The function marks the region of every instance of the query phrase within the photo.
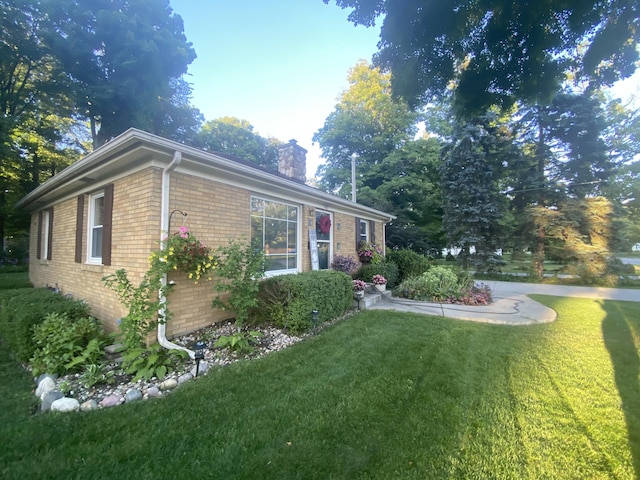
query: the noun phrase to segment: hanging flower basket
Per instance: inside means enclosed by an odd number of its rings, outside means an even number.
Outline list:
[[[361,242],[357,252],[361,263],[365,264],[370,263],[378,263],[382,260],[381,249],[374,244],[369,242]]]

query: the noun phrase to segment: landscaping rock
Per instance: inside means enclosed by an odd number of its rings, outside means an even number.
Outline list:
[[[58,376],[56,374],[52,374],[47,373],[43,374],[40,374],[35,381],[36,385],[39,385],[42,380],[47,377],[48,377],[54,380],[55,381],[56,380]]]
[[[158,387],[154,386],[152,387],[150,387],[147,391],[147,395],[149,398],[153,398],[162,396],[162,393]]]
[[[209,367],[208,363],[205,361],[201,361],[198,368],[198,376],[200,376],[204,375],[207,371]],[[190,372],[193,377],[197,376],[196,375],[196,366],[194,366]]]
[[[110,407],[118,405],[124,401],[123,397],[120,396],[115,394],[113,394],[106,397],[101,401],[99,405],[102,407]]]
[[[116,354],[120,352],[124,349],[124,345],[120,343],[117,344],[109,345],[104,348],[105,353],[110,354]]]
[[[98,408],[98,404],[96,400],[92,399],[86,401],[80,405],[80,410],[83,411],[90,411],[95,410]]]
[[[176,379],[171,378],[164,381],[159,385],[160,390],[163,391],[174,389],[176,387],[177,387],[178,383]]]
[[[38,398],[42,400],[46,394],[54,390],[56,387],[55,379],[49,375],[45,375],[39,382],[35,394]]]
[[[131,389],[126,392],[125,397],[125,403],[128,403],[143,399],[142,398],[142,392],[138,389]]]
[[[178,383],[178,385],[180,385],[192,379],[193,379],[193,374],[189,373],[186,373],[178,377],[177,381]]]
[[[64,396],[60,391],[56,390],[52,390],[44,394],[41,400],[41,411],[45,412],[51,409],[52,403],[64,397]]]
[[[63,397],[55,401],[51,404],[51,411],[64,412],[70,412],[77,411],[80,409],[80,405],[77,399],[67,397]]]

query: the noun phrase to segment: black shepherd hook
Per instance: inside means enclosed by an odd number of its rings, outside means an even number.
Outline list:
[[[184,223],[184,219],[189,215],[187,213],[182,211],[183,210],[175,209],[170,214],[168,224],[168,232],[166,233],[170,233],[171,231],[171,224],[172,216],[176,213],[178,213],[182,215],[183,217],[183,221]]]

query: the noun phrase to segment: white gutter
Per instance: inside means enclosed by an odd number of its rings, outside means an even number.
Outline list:
[[[160,241],[162,246],[165,241],[164,236],[169,234],[168,230],[169,226],[169,203],[170,181],[170,174],[181,162],[183,154],[179,151],[175,151],[172,162],[162,171],[161,216]],[[193,360],[195,355],[193,351],[173,343],[166,338],[166,323],[158,322],[157,338],[160,345],[168,349],[176,349],[186,351]],[[159,315],[164,319],[166,311],[166,297],[159,291],[160,305]],[[161,279],[162,288],[167,285],[167,276],[165,273]]]

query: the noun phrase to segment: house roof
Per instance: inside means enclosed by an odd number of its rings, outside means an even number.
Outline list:
[[[364,217],[379,221],[388,222],[394,219],[393,215],[340,198],[279,174],[230,156],[205,151],[132,128],[97,149],[79,161],[71,165],[39,186],[16,203],[16,207],[32,212],[77,195],[95,190],[105,184],[136,171],[152,166],[164,168],[172,161],[175,152],[181,152],[182,160],[177,170],[213,179],[258,192],[264,192],[274,197],[292,200],[317,207]]]

